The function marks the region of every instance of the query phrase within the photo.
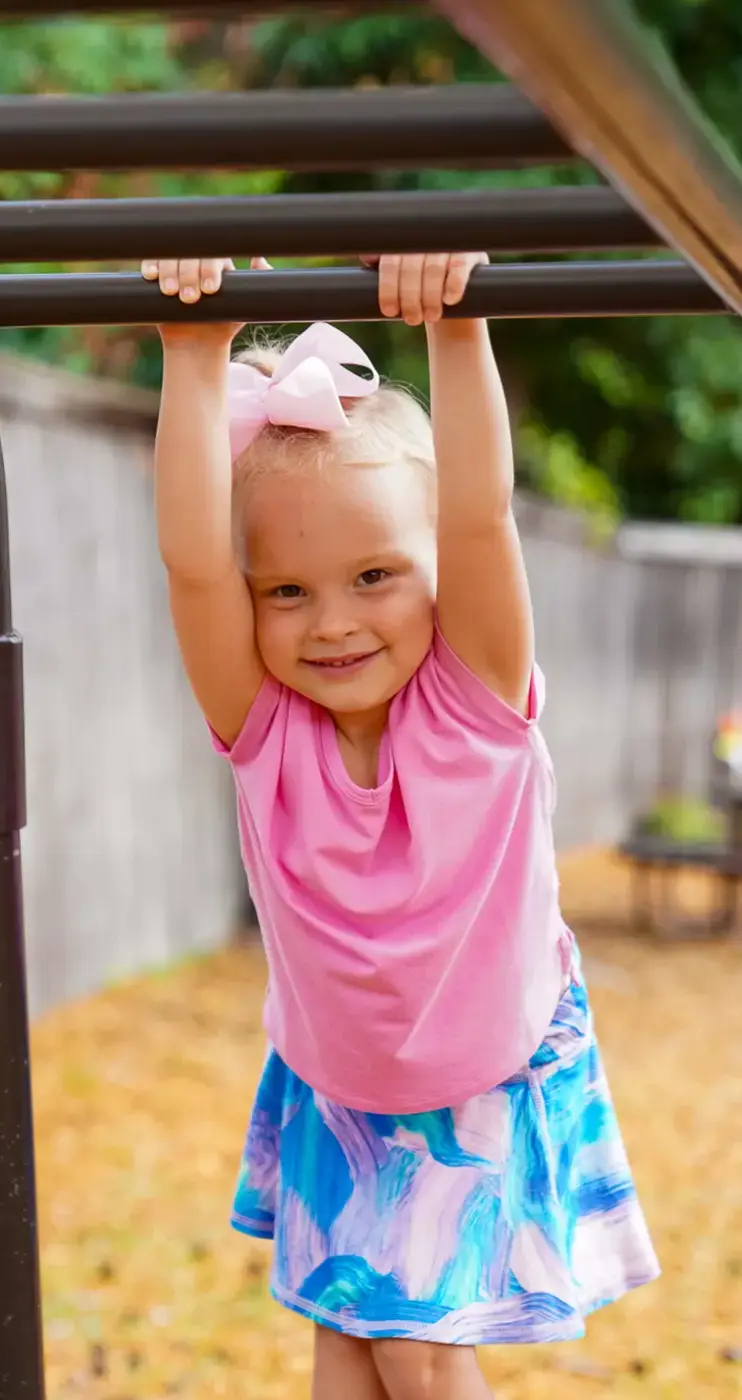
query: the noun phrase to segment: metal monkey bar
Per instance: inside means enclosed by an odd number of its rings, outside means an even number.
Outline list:
[[[135,94],[97,97],[59,96],[0,98],[0,167],[9,170],[223,168],[328,171],[419,168],[486,169],[572,162],[575,154],[537,108],[516,88],[502,82],[431,87],[406,87],[348,90],[302,89],[257,91],[238,93]]]
[[[163,296],[155,285],[144,282],[138,274],[0,276],[0,326],[135,324],[223,320],[263,324],[321,321],[359,321],[379,319],[376,272],[353,268],[331,268],[309,271],[298,270],[226,274],[224,289],[215,297],[204,297],[195,308]],[[505,264],[475,269],[467,295],[458,307],[446,308],[446,317],[509,318],[729,314],[723,301],[684,263],[673,260],[613,262]]]
[[[148,0],[66,0],[0,0],[0,19],[9,18],[28,20],[63,15],[73,12],[82,15],[94,14],[151,15],[163,16],[187,14],[205,14],[208,8],[209,16],[245,19],[257,19],[280,12],[298,13],[310,11],[328,12],[335,16],[355,12],[378,13],[390,10],[399,12],[411,4],[419,4],[422,0]]]
[[[366,192],[208,198],[75,200],[25,203],[0,203],[0,262],[123,260],[136,256],[191,258],[200,256],[247,255],[258,251],[268,256],[360,254],[372,248],[376,253],[418,251],[422,237],[428,252],[482,249],[498,254],[563,252],[602,249],[646,249],[661,243],[659,237],[611,188],[578,186],[573,188],[422,192]]]

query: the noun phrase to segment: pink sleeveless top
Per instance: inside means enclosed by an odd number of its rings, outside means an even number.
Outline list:
[[[551,821],[554,802],[554,773],[537,723],[543,700],[543,675],[535,668],[527,720],[500,700],[459,660],[438,632],[429,654],[407,686],[394,698],[380,754],[378,788],[363,790],[345,772],[331,715],[268,676],[228,757],[235,777],[242,852],[266,950],[270,974],[264,1026],[273,1045],[291,1069],[317,1091],[348,1108],[400,1115],[452,1106],[501,1082],[525,1065],[543,1040],[561,993],[571,954],[571,940],[560,915]]]

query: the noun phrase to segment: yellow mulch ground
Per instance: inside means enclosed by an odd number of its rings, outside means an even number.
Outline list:
[[[102,994],[49,1015],[34,1031],[34,1059],[49,1400],[153,1400],[172,1395],[188,1400],[308,1400],[312,1328],[273,1303],[267,1293],[268,1246],[231,1234],[227,1219],[237,1163],[262,1054],[260,1016],[265,966],[256,947],[237,949]],[[664,1279],[593,1317],[586,1341],[569,1346],[491,1350],[482,1359],[500,1400],[577,1400],[603,1396],[663,1400],[723,1400],[742,1393],[742,943],[664,946],[631,937],[625,871],[608,855],[589,852],[563,862],[564,911],[580,933],[601,1041],[633,1166],[664,1270]]]

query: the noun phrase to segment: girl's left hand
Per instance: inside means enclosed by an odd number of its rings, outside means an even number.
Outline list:
[[[487,253],[368,255],[361,260],[368,266],[379,266],[379,304],[383,316],[393,318],[402,317],[409,326],[435,323],[441,319],[445,306],[458,304],[462,300],[474,267],[490,262]]]

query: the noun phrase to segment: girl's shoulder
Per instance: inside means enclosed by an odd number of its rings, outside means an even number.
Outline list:
[[[270,673],[266,673],[259,691],[245,717],[242,729],[231,746],[226,745],[214,731],[210,729],[212,743],[217,753],[227,758],[233,766],[241,766],[248,763],[261,751],[270,731],[283,712],[287,715],[289,708],[293,709],[295,718],[299,718],[303,706],[290,703],[292,699],[304,702],[304,706],[310,709],[310,703],[277,681]]]
[[[546,687],[543,673],[536,663],[533,669],[526,714],[514,709],[478,677],[454,651],[437,625],[432,644],[417,672],[394,700],[398,721],[436,728],[447,721],[480,734],[495,733],[503,738],[507,735],[513,741],[526,738],[537,726],[544,708]]]

